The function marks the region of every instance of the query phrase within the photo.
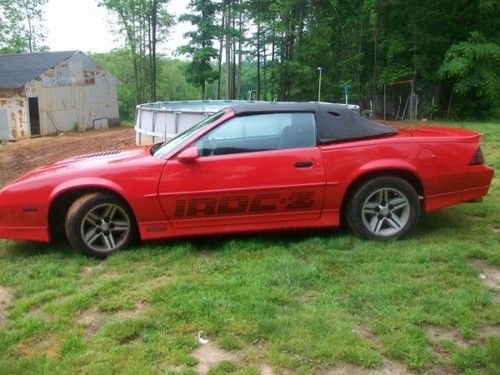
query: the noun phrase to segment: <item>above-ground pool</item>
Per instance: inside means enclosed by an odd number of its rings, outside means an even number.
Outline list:
[[[150,103],[138,105],[136,109],[136,121],[135,128],[137,145],[145,145],[164,141],[189,128],[214,113],[232,104],[241,101],[219,100],[213,100],[209,101],[194,101],[162,102]]]

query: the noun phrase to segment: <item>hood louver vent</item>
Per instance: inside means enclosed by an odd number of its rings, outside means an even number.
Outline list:
[[[106,156],[115,155],[121,153],[121,151],[105,151],[107,152],[102,152],[91,154],[79,156],[75,158],[76,160],[85,159],[96,158]]]

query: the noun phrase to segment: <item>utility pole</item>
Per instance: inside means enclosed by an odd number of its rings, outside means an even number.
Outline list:
[[[321,100],[321,91],[322,71],[322,67],[318,67],[317,69],[319,70],[319,74],[318,91],[318,102],[322,101]]]
[[[345,98],[345,104],[347,107],[348,103],[348,83],[346,80],[343,85],[344,92]]]

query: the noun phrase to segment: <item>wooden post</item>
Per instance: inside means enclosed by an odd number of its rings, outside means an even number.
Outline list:
[[[384,82],[383,93],[383,116],[385,122],[386,120],[386,85]]]

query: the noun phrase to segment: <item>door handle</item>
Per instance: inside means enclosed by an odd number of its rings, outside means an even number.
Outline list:
[[[309,160],[304,160],[306,161],[299,161],[295,162],[295,168],[306,168],[311,167],[313,166],[313,162]]]

